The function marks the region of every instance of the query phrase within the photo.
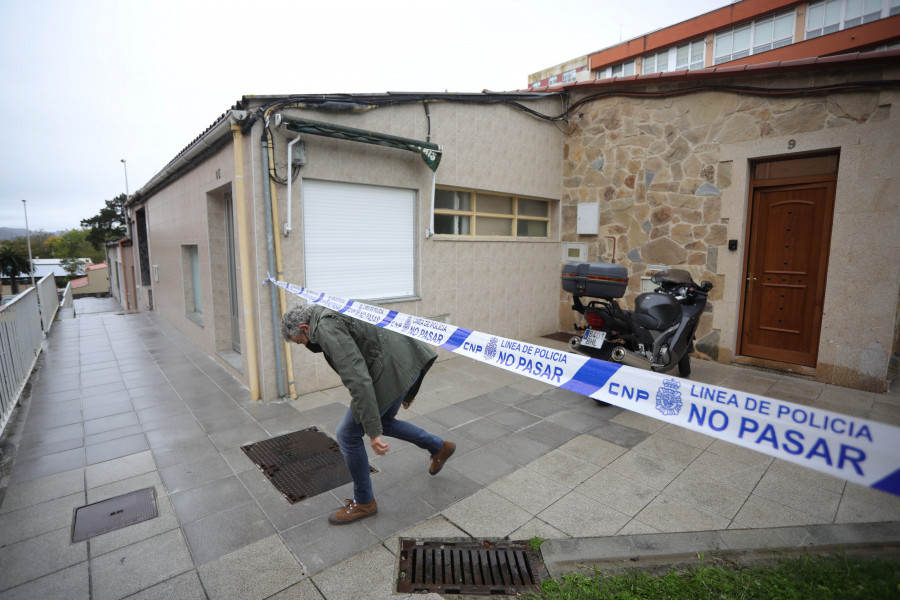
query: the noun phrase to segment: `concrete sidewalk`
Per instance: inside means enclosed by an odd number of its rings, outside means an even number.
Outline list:
[[[48,597],[83,598],[260,598],[347,599],[409,597],[393,594],[399,537],[446,538],[571,539],[706,531],[759,530],[759,537],[779,538],[777,527],[879,522],[900,522],[900,498],[846,482],[506,372],[458,356],[437,362],[406,418],[458,444],[457,453],[437,477],[428,476],[428,453],[392,439],[392,453],[372,460],[379,515],[348,527],[329,526],[326,519],[351,493],[348,485],[291,506],[243,453],[240,446],[315,425],[331,435],[350,401],[343,387],[309,394],[289,403],[253,404],[247,389],[156,314],[123,314],[118,306],[76,302],[76,318],[54,324],[29,393],[2,450],[17,449],[0,510],[0,599]],[[799,379],[695,360],[693,379],[900,425],[900,393],[866,393]],[[74,544],[70,542],[74,508],[147,487],[156,488],[159,517]]]

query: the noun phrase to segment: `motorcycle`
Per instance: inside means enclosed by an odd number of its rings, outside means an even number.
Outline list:
[[[592,357],[658,372],[666,372],[677,367],[680,377],[688,377],[691,371],[690,361],[696,329],[713,285],[708,280],[697,285],[687,271],[679,269],[667,269],[653,275],[650,281],[659,286],[652,292],[642,293],[636,298],[634,312],[621,308],[615,299],[623,297],[628,280],[627,270],[623,267],[607,263],[568,263],[563,267],[562,280],[564,290],[573,294],[573,309],[584,316],[587,326],[574,326],[582,334],[570,338],[569,345],[571,349]]]

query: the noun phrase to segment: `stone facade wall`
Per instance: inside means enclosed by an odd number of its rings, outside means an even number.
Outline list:
[[[871,390],[883,389],[887,362],[893,347],[900,268],[898,189],[896,137],[900,134],[900,115],[895,105],[900,98],[896,86],[849,93],[811,94],[787,97],[708,91],[649,98],[607,97],[584,105],[564,148],[562,213],[564,241],[588,242],[588,260],[610,262],[615,239],[615,262],[627,267],[631,276],[625,302],[631,307],[650,265],[676,266],[689,270],[697,282],[705,278],[715,284],[709,300],[713,310],[701,318],[698,348],[713,359],[729,363],[736,354],[748,215],[749,171],[752,159],[839,149],[840,161],[824,313],[816,379]],[[897,78],[897,69],[874,69],[863,72],[836,71],[716,82],[772,88],[805,87],[844,81]],[[575,228],[578,203],[600,203],[600,235],[578,236]],[[862,315],[847,295],[869,283],[877,284],[875,307]],[[560,326],[570,331],[573,318],[569,294],[560,293]],[[727,240],[738,239],[738,251],[727,251]],[[640,91],[654,91],[652,83]]]

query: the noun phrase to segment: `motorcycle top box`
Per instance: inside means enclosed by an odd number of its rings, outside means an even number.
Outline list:
[[[600,298],[622,298],[625,294],[628,282],[628,273],[625,267],[610,263],[571,262],[564,265],[561,277],[564,291],[577,295]]]

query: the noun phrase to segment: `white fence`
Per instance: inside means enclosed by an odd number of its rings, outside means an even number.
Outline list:
[[[73,308],[73,301],[74,303],[73,292],[71,286],[71,282],[69,282],[63,292],[62,297],[60,301],[60,308]]]
[[[37,360],[45,333],[49,331],[59,306],[59,298],[52,273],[38,281],[36,287],[30,288],[0,308],[0,432],[1,434],[14,409]]]
[[[48,274],[37,282],[38,296],[40,313],[43,332],[48,334],[59,307],[59,297],[54,278],[52,274]]]

